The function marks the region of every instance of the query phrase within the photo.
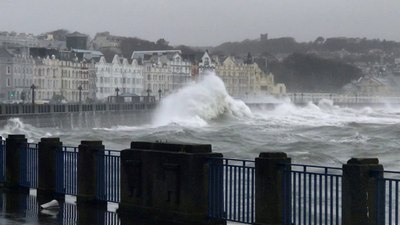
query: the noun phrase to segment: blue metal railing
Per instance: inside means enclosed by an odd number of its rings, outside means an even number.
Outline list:
[[[209,162],[209,217],[212,218],[224,219],[231,221],[251,224],[255,222],[255,165],[254,161],[222,158],[210,158]]]
[[[106,223],[104,224],[111,225],[120,225],[121,223],[117,213],[113,212],[106,211],[104,217],[105,215],[105,219]]]
[[[0,182],[4,182],[5,180],[5,151],[6,153],[5,148],[5,142],[4,140],[0,140]]]
[[[112,150],[104,150],[97,152],[96,158],[97,162],[96,163],[97,166],[96,171],[97,175],[96,186],[96,195],[97,199],[110,202],[119,202],[120,200],[120,151]]]
[[[78,193],[77,166],[78,156],[78,147],[72,147],[64,146],[56,152],[56,192],[60,194],[75,195],[79,194]]]
[[[377,225],[383,224],[392,225],[400,225],[399,214],[400,214],[399,207],[400,201],[399,196],[400,192],[399,188],[400,182],[400,172],[396,171],[381,171],[384,173],[377,173],[377,182],[376,213],[377,214],[376,221]]]
[[[342,168],[294,164],[290,164],[291,169],[285,170],[287,175],[290,175],[289,179],[283,179],[283,188],[287,189],[283,191],[285,202],[284,200],[283,213],[283,223],[289,225],[289,224],[304,225],[323,224],[338,225],[342,223],[341,218],[342,196],[341,198],[342,178]],[[288,193],[288,188],[290,188]]]
[[[26,143],[28,144],[22,146],[19,148],[20,158],[20,185],[24,187],[33,188],[37,188],[38,180],[38,144],[34,143]]]

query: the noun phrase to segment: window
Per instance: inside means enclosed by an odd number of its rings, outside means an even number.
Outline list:
[[[11,74],[11,66],[7,66],[7,74]]]

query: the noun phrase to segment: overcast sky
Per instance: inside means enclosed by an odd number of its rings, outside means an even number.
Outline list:
[[[342,36],[376,38],[400,41],[400,0],[250,0],[95,0],[0,0],[0,31],[12,31],[39,34],[44,32],[62,28],[72,31],[76,30],[94,36],[95,32],[110,31],[113,35],[134,36],[154,41],[160,38],[164,38],[174,45],[181,44],[200,46],[216,45],[226,41],[238,41],[258,38],[260,33],[268,33],[270,38],[288,36],[294,37],[299,41],[310,41],[319,36],[328,37]]]

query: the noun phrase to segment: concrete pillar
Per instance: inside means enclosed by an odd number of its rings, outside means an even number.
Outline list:
[[[12,189],[19,188],[20,172],[20,148],[21,148],[27,145],[27,140],[24,135],[17,134],[15,135],[9,135],[7,139],[6,140],[6,169],[5,184],[7,188]]]
[[[367,225],[384,224],[384,216],[380,217],[380,221],[377,221],[377,209],[384,210],[384,207],[378,206],[376,205],[377,201],[377,177],[382,177],[383,173],[383,166],[379,164],[379,160],[376,158],[352,158],[343,166],[342,201],[342,223],[348,225]],[[384,204],[384,187],[380,189],[383,194],[378,195],[382,198],[380,202]]]
[[[286,218],[290,218],[290,182],[290,167],[291,159],[287,157],[287,154],[282,152],[262,152],[255,161],[255,176],[256,184],[255,188],[256,196],[256,214],[255,216],[256,220],[255,224],[260,225],[284,225],[284,214],[286,214]]]
[[[57,152],[62,148],[62,143],[59,138],[42,138],[38,145],[38,182],[37,195],[38,203],[41,204],[48,202],[54,199],[60,199],[56,194],[56,156]]]
[[[78,215],[77,222],[76,224],[101,225],[111,224],[112,221],[106,221],[105,219],[105,215],[104,215],[107,210],[107,207],[102,204],[98,205],[95,205],[87,203],[80,203],[78,204],[77,205],[77,211]]]
[[[77,177],[78,175],[78,191],[77,202],[78,204],[83,203],[93,203],[97,204],[101,202],[96,199],[96,184],[99,179],[105,180],[100,178],[96,172],[97,168],[97,162],[96,158],[98,154],[105,153],[101,151],[104,150],[104,146],[101,141],[81,141],[81,144],[79,145],[78,160],[77,170],[78,172]]]
[[[208,220],[208,173],[207,166],[208,158],[213,157],[222,157],[222,154],[212,153],[210,145],[177,144],[169,143],[132,142],[131,146],[132,150],[123,150],[121,153],[121,200],[118,211],[122,221],[143,220],[149,220],[148,224],[152,224],[152,221],[159,221],[163,224],[224,224],[225,221],[216,222]]]
[[[27,199],[29,196],[29,192],[19,192],[14,190],[8,189],[7,189],[1,193],[3,198],[3,212],[8,215],[16,215],[16,214],[22,218],[26,216],[27,203]]]

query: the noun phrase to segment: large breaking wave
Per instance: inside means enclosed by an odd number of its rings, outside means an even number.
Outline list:
[[[162,101],[155,115],[153,122],[153,126],[161,126],[173,123],[188,126],[203,126],[207,125],[209,121],[216,119],[222,116],[228,116],[236,118],[244,118],[253,116],[250,110],[242,101],[232,98],[228,93],[222,80],[214,74],[208,74],[198,82],[193,83],[166,97]]]

